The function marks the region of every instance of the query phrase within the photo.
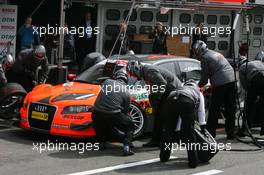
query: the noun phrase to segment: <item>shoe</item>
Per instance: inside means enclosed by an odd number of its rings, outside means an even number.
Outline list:
[[[196,162],[188,162],[188,166],[191,168],[196,168],[198,164],[198,162],[194,161]]]
[[[125,145],[123,149],[123,156],[129,156],[134,155],[134,154],[133,150],[132,152],[129,146],[127,145]]]
[[[170,157],[171,151],[170,149],[165,149],[165,148],[161,146],[160,151],[160,156],[159,154],[160,160],[160,162],[167,162],[168,161]]]
[[[147,147],[151,148],[152,147],[159,147],[160,145],[160,143],[156,141],[150,140],[152,141],[150,141],[147,143],[142,145],[143,147]]]

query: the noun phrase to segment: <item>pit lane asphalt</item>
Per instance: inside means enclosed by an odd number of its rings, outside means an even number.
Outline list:
[[[52,174],[66,174],[77,173],[96,169],[102,170],[102,168],[115,166],[148,160],[152,160],[158,158],[159,152],[156,148],[142,148],[141,145],[149,139],[142,139],[134,142],[136,147],[134,149],[136,153],[134,156],[126,157],[121,157],[121,145],[116,143],[109,145],[107,150],[103,151],[87,151],[80,155],[77,151],[64,151],[60,150],[48,151],[41,153],[33,149],[33,143],[39,143],[43,142],[47,143],[47,139],[53,142],[68,143],[72,142],[76,143],[91,142],[86,140],[80,140],[56,137],[52,137],[47,135],[42,135],[30,133],[15,127],[4,127],[0,125],[0,175],[11,175],[18,174],[23,175]],[[264,175],[264,155],[263,151],[249,152],[233,152],[221,151],[208,163],[199,165],[196,169],[189,169],[187,166],[187,158],[186,151],[178,151],[171,156],[178,157],[166,163],[161,163],[158,161],[140,166],[133,166],[129,168],[119,168],[99,174],[159,174],[168,175],[172,174],[183,175],[189,175],[204,172],[203,174],[208,175],[212,173],[229,175],[233,174],[252,175]],[[239,143],[235,141],[231,143],[232,148],[253,149],[256,147]],[[223,133],[219,133],[217,140],[220,142],[226,143],[225,137]]]

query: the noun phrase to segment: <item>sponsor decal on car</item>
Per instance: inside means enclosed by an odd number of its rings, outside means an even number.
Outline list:
[[[62,115],[62,118],[67,119],[81,120],[84,119],[84,116],[80,116],[68,115]]]

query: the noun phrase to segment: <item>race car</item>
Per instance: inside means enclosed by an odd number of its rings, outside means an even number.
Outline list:
[[[95,65],[80,74],[75,80],[59,85],[54,86],[50,84],[43,84],[36,87],[25,97],[24,104],[20,111],[21,114],[20,127],[28,130],[55,135],[74,137],[92,137],[96,135],[95,131],[92,124],[92,116],[93,106],[97,96],[100,91],[100,84],[107,78],[111,77],[114,71],[119,69],[127,65],[128,60],[138,60],[142,62],[142,64],[151,64],[163,67],[171,71],[182,80],[194,79],[199,80],[200,78],[200,66],[199,61],[193,59],[164,55],[130,55],[128,56],[114,56]],[[134,134],[135,137],[139,136],[146,131],[150,131],[152,128],[152,123],[153,119],[152,115],[152,109],[149,102],[147,89],[139,89],[131,88],[130,90],[132,102],[130,106],[129,114],[133,121],[136,127]],[[138,81],[129,76],[129,87],[138,85],[139,84],[144,85],[144,81]]]

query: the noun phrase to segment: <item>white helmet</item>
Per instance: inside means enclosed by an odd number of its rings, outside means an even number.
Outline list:
[[[44,46],[43,45],[39,45],[35,47],[33,53],[34,58],[35,58],[39,61],[43,60],[45,58],[46,54],[46,50]]]
[[[264,62],[264,51],[261,51],[256,55],[255,60],[258,60]]]
[[[200,57],[201,56],[208,50],[207,44],[204,42],[200,40],[198,40],[193,46],[193,48],[192,48],[196,56]]]

